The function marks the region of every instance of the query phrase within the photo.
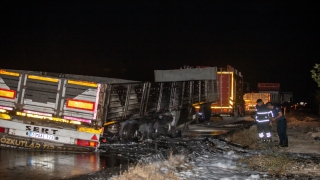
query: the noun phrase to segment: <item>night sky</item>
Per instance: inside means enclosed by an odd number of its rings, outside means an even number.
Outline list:
[[[79,1],[70,1],[63,3],[65,1],[44,1],[38,4],[27,1],[23,3],[15,3],[11,1],[2,2],[1,9],[1,33],[0,68],[58,72],[152,81],[154,69],[175,69],[185,65],[198,66],[196,65],[224,67],[231,65],[242,73],[246,82],[250,83],[251,91],[256,90],[257,82],[279,82],[283,91],[294,91],[294,102],[305,101],[310,101],[316,85],[311,78],[310,71],[315,63],[320,63],[319,43],[320,37],[319,19],[317,1],[294,3],[290,1],[256,1],[237,2],[228,0],[215,3],[211,1],[180,1],[168,3],[161,1],[154,3],[147,1],[139,3],[110,3],[87,1],[83,3]]]

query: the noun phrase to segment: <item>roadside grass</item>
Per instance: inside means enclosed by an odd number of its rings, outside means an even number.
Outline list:
[[[114,180],[151,180],[155,179],[160,180],[170,179],[174,180],[178,180],[179,178],[172,172],[171,171],[166,173],[160,171],[160,168],[155,164],[143,165],[139,164],[133,167],[129,167],[129,170],[123,173],[116,177],[112,178]]]
[[[255,126],[251,126],[250,128],[246,129],[241,129],[236,131],[232,133],[227,136],[227,140],[232,143],[234,143],[240,145],[245,148],[253,149],[257,149],[260,147],[258,143],[257,143],[259,138],[258,137],[257,127]]]
[[[241,159],[239,159],[239,162],[247,164],[249,168],[259,171],[268,172],[272,175],[277,176],[284,174],[288,171],[292,169],[293,167],[297,166],[297,162],[289,158],[282,154],[271,154],[263,155],[259,154],[254,156],[249,157],[245,157]]]
[[[167,160],[159,162],[154,162],[150,164],[138,164],[134,166],[129,167],[129,169],[118,176],[113,177],[112,180],[155,180],[153,179],[162,180],[178,180],[180,179],[175,173],[184,169],[191,169],[191,165],[187,164],[186,161],[185,156],[181,155],[172,156],[172,152]]]

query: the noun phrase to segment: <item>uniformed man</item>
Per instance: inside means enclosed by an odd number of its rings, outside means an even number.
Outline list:
[[[270,143],[271,139],[271,128],[270,130],[271,120],[270,122],[271,113],[270,111],[267,107],[262,100],[263,99],[258,99],[257,102],[256,110],[256,114],[255,118],[259,135],[259,138],[264,142],[269,141]]]
[[[266,107],[272,111],[272,121],[275,121],[277,124],[277,131],[279,138],[279,146],[282,147],[288,147],[288,139],[286,131],[287,126],[287,122],[285,117],[282,112],[281,108],[272,104],[273,103],[268,102],[266,105],[268,106]]]

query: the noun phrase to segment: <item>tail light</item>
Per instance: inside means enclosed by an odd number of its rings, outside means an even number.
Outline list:
[[[80,146],[84,146],[97,147],[98,146],[98,142],[91,141],[78,139],[77,141],[77,145]]]
[[[2,127],[0,127],[0,133],[6,133],[6,128]]]

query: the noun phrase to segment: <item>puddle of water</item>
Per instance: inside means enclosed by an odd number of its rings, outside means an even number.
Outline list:
[[[111,155],[101,155],[98,153],[81,153],[59,152],[28,151],[22,150],[0,149],[0,180],[19,179],[56,179],[67,178],[77,176],[82,174],[86,174],[98,171],[102,169],[108,168],[117,167],[121,164],[126,164],[127,160],[123,158],[117,156]]]

